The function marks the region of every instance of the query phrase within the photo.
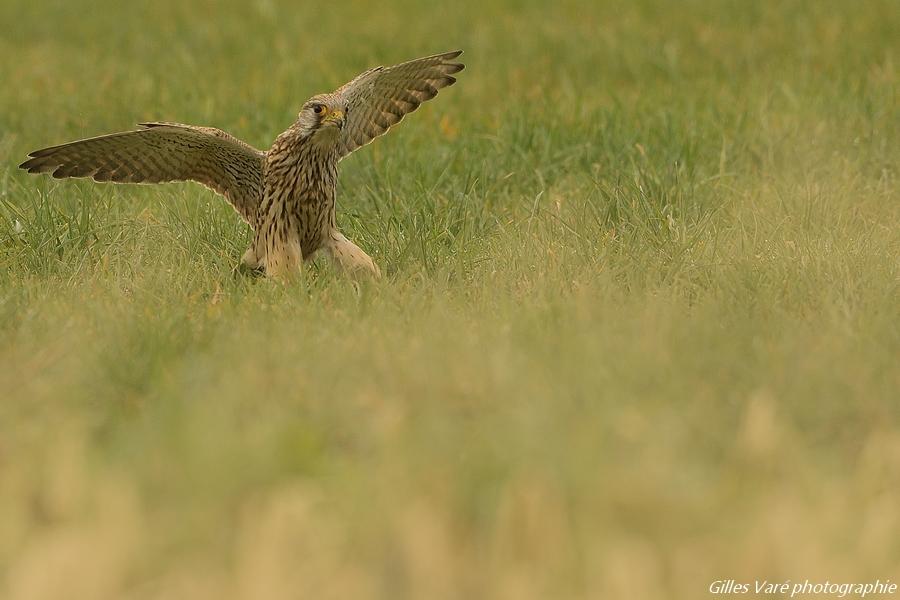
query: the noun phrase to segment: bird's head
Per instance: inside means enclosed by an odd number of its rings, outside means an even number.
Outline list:
[[[324,142],[335,141],[344,125],[348,113],[344,102],[340,97],[332,94],[322,94],[310,98],[303,106],[298,116],[297,124],[302,133],[307,136],[315,136],[316,139]]]

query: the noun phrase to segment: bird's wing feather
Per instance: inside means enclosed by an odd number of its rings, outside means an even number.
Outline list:
[[[32,152],[20,167],[31,173],[51,173],[54,178],[90,177],[96,181],[126,183],[155,183],[188,180],[200,182],[225,197],[246,221],[255,225],[257,208],[261,194],[264,153],[218,129],[170,123],[141,123],[142,129],[81,140]]]
[[[343,97],[347,108],[347,113],[339,144],[339,155],[343,157],[383,134],[392,126],[400,122],[406,114],[414,111],[424,102],[436,96],[439,89],[452,85],[456,80],[452,75],[464,69],[464,64],[453,62],[463,51],[455,51],[418,59],[389,67],[377,67],[364,72],[334,92]]]

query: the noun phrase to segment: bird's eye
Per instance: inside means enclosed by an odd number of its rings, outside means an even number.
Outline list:
[[[314,113],[318,115],[318,114],[322,114],[325,110],[325,106],[321,104],[315,104],[313,108]]]

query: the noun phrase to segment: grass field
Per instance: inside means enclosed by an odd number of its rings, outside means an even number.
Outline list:
[[[1,0],[0,11],[0,484],[0,597],[13,600],[440,599],[703,598],[714,579],[849,581],[900,579],[900,107],[900,12],[895,1],[481,1],[377,3],[155,2]],[[199,185],[114,186],[30,176],[15,168],[30,150],[155,119],[217,126],[265,149],[312,93],[331,90],[367,67],[457,48],[466,49],[460,81],[389,134],[342,163],[338,224],[383,267],[384,280],[356,288],[322,262],[291,286],[231,274],[251,236],[223,200]]]

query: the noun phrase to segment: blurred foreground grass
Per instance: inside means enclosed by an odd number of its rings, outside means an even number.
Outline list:
[[[0,107],[0,596],[13,599],[548,598],[700,598],[714,580],[900,578],[900,221],[897,9],[895,2],[483,2],[304,5],[284,2],[124,4],[2,1]],[[31,149],[158,119],[218,126],[262,148],[287,126],[306,97],[335,87],[365,68],[459,47],[468,51],[460,83],[342,166],[339,223],[381,264],[386,280],[357,290],[319,264],[293,288],[232,276],[249,234],[226,204],[200,186],[118,187],[28,177],[14,168]]]

